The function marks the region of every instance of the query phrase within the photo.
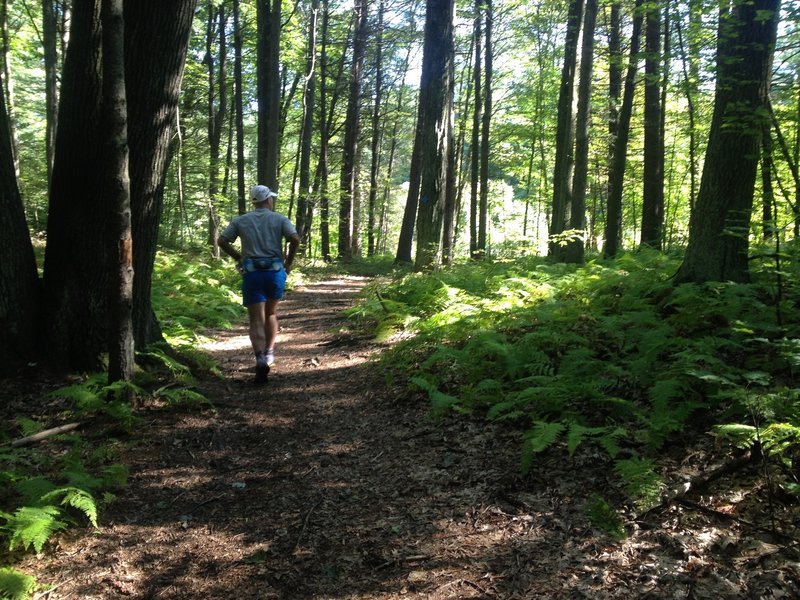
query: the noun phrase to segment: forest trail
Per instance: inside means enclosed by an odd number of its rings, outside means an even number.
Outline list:
[[[368,360],[382,349],[364,340],[332,331],[344,323],[340,311],[351,304],[365,280],[344,278],[312,284],[289,293],[280,310],[281,330],[276,351],[277,364],[266,387],[253,387],[252,359],[245,325],[220,333],[208,350],[224,369],[224,380],[206,382],[205,389],[216,409],[160,411],[148,416],[146,440],[122,458],[131,468],[130,484],[103,515],[97,535],[74,529],[61,536],[59,551],[34,558],[19,566],[55,588],[40,598],[234,599],[395,600],[586,598],[743,598],[734,565],[718,564],[702,553],[702,535],[719,536],[719,522],[670,509],[654,517],[651,527],[618,544],[591,528],[583,512],[590,493],[613,494],[612,476],[598,453],[578,453],[570,461],[558,456],[541,460],[525,478],[519,474],[519,436],[465,417],[429,418],[427,400],[399,397]],[[768,589],[777,590],[774,570],[762,569]]]

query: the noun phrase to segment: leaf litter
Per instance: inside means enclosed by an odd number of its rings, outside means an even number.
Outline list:
[[[641,516],[628,504],[609,463],[587,446],[571,457],[553,450],[541,454],[525,476],[520,472],[520,437],[506,425],[455,414],[431,419],[427,401],[386,383],[370,361],[386,347],[362,338],[334,332],[342,323],[341,310],[353,302],[365,280],[343,278],[308,285],[289,294],[281,307],[276,366],[266,387],[255,388],[245,323],[215,335],[222,342],[209,350],[224,370],[224,379],[203,382],[214,409],[159,409],[150,416],[143,441],[128,450],[121,460],[131,467],[129,485],[101,516],[99,530],[71,529],[58,538],[54,550],[25,558],[15,566],[52,588],[39,598],[308,599],[322,600],[640,598],[800,598],[800,557],[797,507],[789,502],[773,504],[768,512],[766,488],[756,469],[739,471]],[[591,525],[585,509],[594,494],[606,499],[621,512],[627,536],[620,540]],[[690,456],[697,472],[720,458],[708,440],[697,440],[691,449],[674,449],[676,456],[661,457],[679,474]],[[9,399],[6,409],[22,407]]]

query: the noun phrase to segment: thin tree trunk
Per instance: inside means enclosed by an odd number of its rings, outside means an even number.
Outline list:
[[[360,99],[363,80],[363,67],[365,55],[367,20],[367,0],[355,0],[354,11],[356,25],[353,38],[353,54],[349,82],[349,95],[346,115],[343,160],[340,181],[340,195],[338,257],[349,261],[353,255],[353,238],[357,233],[354,229],[354,208],[358,171],[358,144],[360,132]]]
[[[371,160],[370,175],[370,186],[368,206],[368,256],[373,256],[376,251],[376,214],[377,196],[379,183],[378,179],[380,163],[381,129],[381,117],[383,86],[383,63],[382,59],[383,25],[385,5],[384,0],[380,0],[378,11],[378,20],[376,32],[375,79],[375,93],[372,120]]]
[[[622,224],[622,205],[623,187],[635,87],[637,68],[639,57],[639,41],[643,19],[641,11],[643,0],[637,0],[634,15],[627,73],[625,79],[622,105],[620,111],[616,137],[614,141],[613,158],[609,176],[609,188],[607,202],[605,240],[603,252],[604,256],[609,257],[616,255],[619,251],[621,246]]]
[[[570,226],[573,233],[564,250],[564,261],[582,265],[584,260],[586,237],[586,195],[588,175],[589,141],[589,129],[590,123],[593,61],[594,57],[594,37],[597,13],[597,0],[586,0],[584,18],[576,122],[575,168],[574,172]]]
[[[57,125],[58,85],[58,22],[54,7],[54,0],[42,0],[42,8],[45,84],[45,116],[46,124],[45,145],[48,185],[51,178],[55,146],[55,133]]]
[[[240,0],[233,0],[234,53],[234,102],[235,106],[236,150],[237,194],[237,205],[239,214],[247,213],[247,198],[245,172],[244,136],[242,62],[242,36],[240,20]]]
[[[481,250],[479,242],[479,204],[480,182],[479,176],[480,162],[480,133],[481,113],[483,105],[482,94],[482,0],[475,0],[475,11],[473,29],[474,60],[473,75],[473,121],[472,121],[470,178],[471,182],[470,205],[470,254],[473,259],[481,258],[485,249]]]
[[[109,221],[109,353],[108,382],[130,381],[133,375],[134,353],[132,312],[133,292],[133,252],[130,197],[129,156],[127,137],[127,106],[125,85],[123,0],[103,0],[102,15],[103,43],[103,111],[106,141],[105,167],[105,198],[111,214]]]
[[[480,190],[478,212],[478,251],[481,256],[485,256],[487,251],[488,235],[488,208],[489,182],[490,130],[492,109],[493,43],[492,37],[493,15],[492,0],[484,0],[485,8],[485,29],[484,34],[485,42],[484,49],[485,53],[482,122],[480,154]]]
[[[308,44],[306,64],[306,76],[303,99],[303,123],[301,145],[298,205],[296,219],[296,228],[303,243],[302,250],[305,254],[307,241],[310,235],[311,223],[310,219],[312,202],[311,197],[311,174],[310,170],[313,130],[314,102],[316,91],[316,63],[317,23],[319,11],[319,0],[312,0],[311,12],[308,27]]]
[[[549,255],[556,261],[564,260],[563,241],[560,237],[569,222],[571,205],[573,164],[574,123],[573,106],[574,88],[578,43],[584,7],[584,0],[571,0],[569,7],[566,38],[564,46],[564,61],[562,69],[558,105],[558,112],[556,136],[556,150],[553,180],[553,198],[550,231]]]

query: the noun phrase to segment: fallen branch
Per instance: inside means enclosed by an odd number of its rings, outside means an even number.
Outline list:
[[[81,423],[75,422],[42,431],[32,435],[21,438],[10,443],[10,447],[18,447],[40,441],[59,434],[74,430],[81,426]]]
[[[698,488],[704,487],[713,481],[723,476],[739,470],[753,463],[760,455],[749,451],[741,456],[723,463],[696,475],[662,495],[662,501],[657,505],[647,510],[642,516],[664,509],[672,503],[681,500],[691,492]]]

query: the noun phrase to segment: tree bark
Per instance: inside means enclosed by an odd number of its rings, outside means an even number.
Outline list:
[[[133,375],[134,357],[132,314],[133,290],[133,256],[130,195],[129,160],[127,137],[127,112],[125,83],[123,0],[103,0],[101,16],[103,36],[102,70],[103,74],[103,110],[106,152],[104,164],[105,176],[105,187],[104,194],[110,214],[108,235],[109,253],[109,285],[108,304],[109,320],[108,341],[109,353],[108,382],[130,381]]]
[[[135,344],[138,348],[162,340],[161,331],[152,309],[151,296],[152,279],[160,225],[162,220],[165,182],[171,155],[171,140],[175,132],[182,79],[191,28],[197,0],[173,0],[165,10],[163,0],[138,0],[124,3],[126,82],[133,238],[136,242],[133,255],[134,281],[133,319]]]
[[[470,179],[471,183],[470,192],[470,254],[473,259],[481,258],[485,252],[485,246],[481,247],[479,241],[479,227],[480,159],[480,133],[481,113],[483,105],[482,92],[482,0],[475,0],[473,30],[474,49],[473,84],[473,112],[470,155]]]
[[[565,262],[580,264],[584,262],[586,231],[586,194],[588,175],[589,141],[589,132],[591,108],[592,77],[594,53],[594,37],[598,7],[597,0],[586,0],[584,15],[583,36],[581,55],[576,124],[575,163],[569,227],[573,233],[565,248],[563,255]]]
[[[237,200],[238,213],[243,214],[248,211],[245,175],[244,131],[243,106],[242,51],[242,36],[240,18],[240,0],[233,0],[234,54],[234,93],[235,115],[236,143]]]
[[[281,0],[257,0],[258,37],[257,50],[258,126],[258,142],[257,175],[259,183],[267,185],[274,190],[279,188],[278,176],[279,172],[281,95],[280,60]]]
[[[622,201],[625,170],[636,79],[641,28],[643,19],[641,11],[643,0],[637,0],[634,15],[628,65],[624,84],[623,99],[619,114],[618,124],[616,128],[616,136],[613,142],[612,163],[610,167],[606,216],[605,240],[603,252],[605,257],[610,257],[615,255],[620,251],[622,231]]]
[[[553,182],[553,199],[550,229],[549,257],[561,262],[564,258],[563,240],[559,239],[570,220],[570,213],[572,189],[574,130],[573,100],[578,44],[584,5],[584,0],[571,0],[569,6],[566,37],[564,47],[564,60],[562,68],[557,114],[556,149]]]
[[[378,19],[376,31],[375,49],[375,92],[372,116],[371,160],[370,171],[370,185],[368,207],[368,246],[367,253],[369,257],[375,255],[376,249],[376,215],[377,197],[379,184],[378,179],[380,164],[381,130],[381,117],[383,86],[383,57],[382,53],[383,35],[383,28],[385,5],[384,0],[379,0]]]
[[[478,251],[481,256],[485,256],[487,250],[488,236],[488,203],[490,139],[490,130],[492,111],[493,41],[492,36],[493,17],[492,0],[484,0],[485,8],[485,27],[484,36],[485,42],[484,49],[485,53],[484,70],[483,103],[481,130],[480,161],[480,190],[478,212]]]
[[[36,358],[36,343],[37,321],[39,314],[39,284],[35,259],[16,176],[11,143],[11,135],[4,95],[0,92],[0,230],[3,234],[0,238],[0,251],[5,259],[0,262],[0,376],[10,375],[18,367]],[[2,72],[0,72],[0,89],[2,89]]]
[[[59,370],[100,370],[100,357],[107,347],[107,327],[108,251],[104,236],[108,223],[108,211],[102,197],[103,176],[97,165],[103,164],[101,120],[101,36],[99,0],[74,0],[71,36],[65,60],[59,111],[60,119],[56,142],[56,153],[52,178],[44,269],[43,333],[42,342],[47,349],[44,360]]]
[[[308,33],[308,45],[306,63],[306,74],[303,99],[303,120],[299,167],[299,192],[296,219],[296,228],[302,242],[301,247],[304,253],[310,238],[312,197],[311,178],[310,168],[313,132],[314,102],[316,90],[316,63],[317,23],[319,11],[319,0],[312,0],[311,12],[309,16]]]
[[[641,236],[641,245],[662,250],[663,240],[664,216],[664,142],[662,134],[662,113],[660,80],[661,68],[661,14],[659,5],[652,5],[647,9],[645,32],[645,47],[646,51],[644,92],[645,96],[644,117],[644,179]]]
[[[440,254],[444,205],[448,179],[447,175],[448,157],[452,149],[453,138],[452,121],[452,85],[451,71],[454,58],[453,24],[454,14],[454,0],[428,0],[427,5],[420,88],[419,113],[416,134],[421,153],[420,199],[416,225],[417,237],[415,268],[419,270],[436,264]]]
[[[45,119],[46,123],[45,146],[48,183],[51,177],[55,146],[55,133],[57,126],[58,84],[58,22],[54,5],[54,0],[42,0],[42,20],[43,24],[42,33],[45,79]]]
[[[367,0],[355,0],[354,11],[356,25],[353,37],[353,51],[349,83],[349,93],[345,124],[343,159],[340,180],[340,200],[338,236],[338,257],[347,260],[351,259],[353,255],[354,215],[354,206],[357,183],[358,144],[360,132],[360,99],[363,82],[363,68],[365,57],[367,18]]]
[[[737,2],[728,14],[721,15],[721,37],[718,53],[718,77],[713,116],[697,204],[691,216],[689,240],[684,260],[675,277],[676,283],[714,281],[745,282],[749,280],[748,261],[748,240],[763,116],[766,111],[773,55],[780,12],[780,0],[756,0],[752,2]]]

